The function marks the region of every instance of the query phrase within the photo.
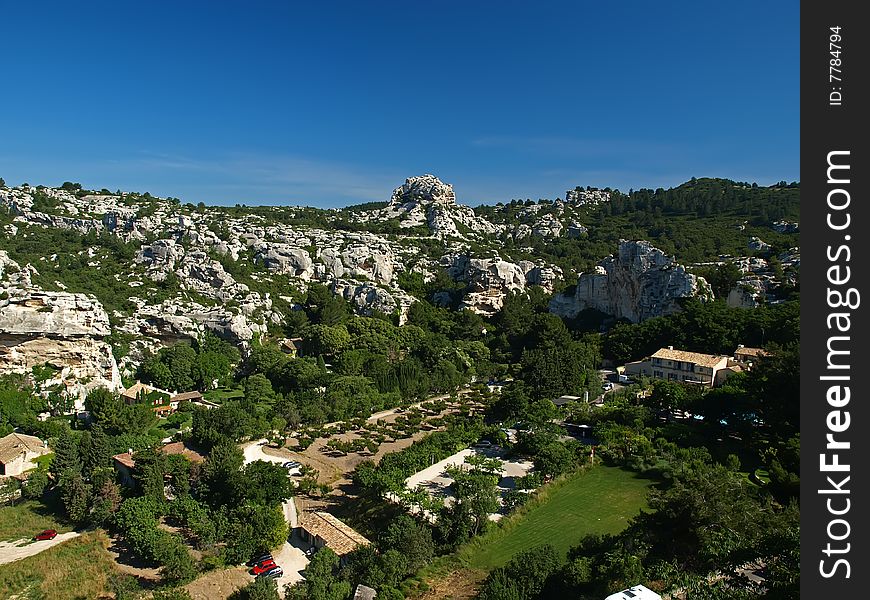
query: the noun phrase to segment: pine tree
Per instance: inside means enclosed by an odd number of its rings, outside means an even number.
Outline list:
[[[55,454],[50,465],[50,472],[56,482],[60,481],[63,474],[68,471],[80,473],[82,469],[82,465],[79,450],[79,446],[75,437],[70,429],[65,429],[58,438],[54,446]]]

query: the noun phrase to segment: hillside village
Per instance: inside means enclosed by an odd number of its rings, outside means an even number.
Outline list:
[[[18,594],[43,581],[14,575],[74,552],[100,568],[87,584],[97,598],[426,598],[745,598],[797,586],[798,368],[800,266],[797,183],[766,187],[718,179],[694,179],[670,190],[568,189],[563,198],[512,201],[475,207],[459,202],[452,186],[429,174],[409,178],[378,202],[338,209],[194,205],[145,193],[82,189],[81,184],[0,186],[0,498],[0,594]],[[58,536],[25,545],[31,524]]]

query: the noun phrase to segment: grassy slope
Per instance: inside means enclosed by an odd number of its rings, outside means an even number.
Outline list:
[[[103,532],[91,532],[51,548],[37,555],[0,567],[0,598],[16,597],[22,600],[74,600],[107,597],[107,578],[116,569],[106,549],[107,539]]]
[[[71,527],[63,524],[56,520],[49,509],[35,501],[17,501],[14,506],[6,506],[0,507],[0,540],[11,541],[26,538],[31,538],[45,529],[54,529],[61,533],[70,531]]]
[[[466,547],[460,553],[470,567],[487,570],[504,565],[516,553],[543,544],[551,544],[559,553],[565,553],[585,535],[596,533],[616,533],[625,528],[629,520],[645,507],[647,490],[653,482],[628,471],[614,467],[599,466],[573,476],[554,489],[546,492],[546,497],[536,506]]]

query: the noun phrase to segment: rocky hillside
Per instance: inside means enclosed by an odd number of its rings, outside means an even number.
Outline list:
[[[136,193],[82,190],[78,185],[0,188],[0,370],[24,372],[46,361],[54,366],[58,380],[119,386],[118,368],[129,375],[142,358],[159,346],[210,331],[244,348],[267,332],[279,336],[309,285],[325,284],[363,315],[382,314],[404,323],[411,305],[420,299],[489,316],[497,314],[506,296],[536,286],[552,297],[551,310],[570,319],[589,309],[634,322],[678,310],[678,298],[724,296],[738,306],[776,299],[776,291],[795,284],[799,261],[797,224],[788,219],[798,191],[793,188],[760,188],[716,180],[699,180],[686,189],[635,192],[574,188],[557,200],[519,201],[475,208],[459,203],[452,187],[431,174],[409,178],[392,192],[387,202],[333,210],[298,207],[209,207]],[[710,195],[710,186],[725,195],[727,217],[701,215],[691,199]],[[679,237],[697,230],[717,245],[698,254]],[[717,294],[701,273],[715,277],[724,265],[736,266],[740,277],[725,278]],[[768,194],[771,213],[758,216],[739,202]],[[698,206],[724,202],[716,193]],[[677,232],[667,230],[676,221],[687,224]]]

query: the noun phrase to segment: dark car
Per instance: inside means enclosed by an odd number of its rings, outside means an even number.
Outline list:
[[[273,568],[267,571],[261,573],[256,576],[261,577],[265,577],[272,578],[276,579],[282,577],[284,573],[282,568],[278,566],[274,566]]]
[[[269,553],[265,553],[249,560],[246,564],[249,567],[253,567],[264,562],[268,561],[273,560],[273,556]]]
[[[52,529],[48,529],[43,531],[37,535],[33,538],[38,541],[52,540],[58,535],[57,531]]]

